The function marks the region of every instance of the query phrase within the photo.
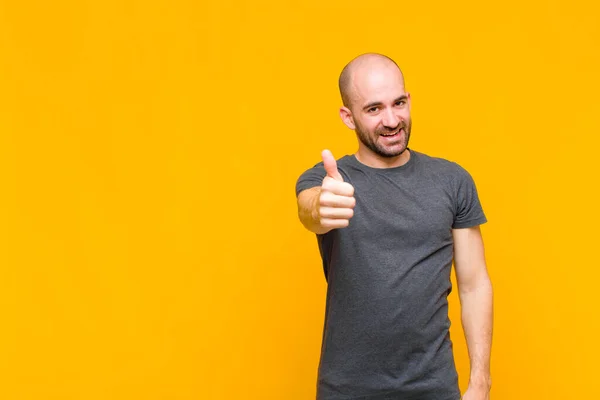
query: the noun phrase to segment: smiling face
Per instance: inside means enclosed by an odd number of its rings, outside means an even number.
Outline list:
[[[359,140],[359,156],[369,163],[376,164],[381,161],[388,165],[396,159],[400,159],[407,148],[411,132],[410,95],[405,91],[402,73],[394,63],[385,60],[368,63],[355,67],[348,86],[347,106],[341,108],[340,115],[347,126],[355,131]]]

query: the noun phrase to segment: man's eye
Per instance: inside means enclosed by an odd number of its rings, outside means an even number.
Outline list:
[[[366,111],[370,113],[377,111],[377,108],[375,107],[371,107],[373,108],[370,108]]]
[[[403,100],[399,100],[401,101],[397,101],[396,104],[397,105],[404,105],[405,103],[405,101]]]

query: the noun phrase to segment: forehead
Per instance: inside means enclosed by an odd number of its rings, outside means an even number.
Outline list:
[[[355,99],[358,103],[357,105],[374,101],[383,102],[392,101],[405,94],[404,81],[402,74],[397,68],[390,66],[378,66],[372,68],[366,67],[356,72],[353,81]]]

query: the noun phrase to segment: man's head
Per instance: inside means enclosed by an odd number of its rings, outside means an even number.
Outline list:
[[[407,149],[411,128],[410,105],[410,95],[405,91],[403,74],[395,62],[386,56],[374,53],[368,53],[357,57],[347,64],[339,77],[339,87],[344,106],[340,110],[340,115],[344,123],[351,129],[355,130],[359,141],[359,151],[370,152],[377,158],[393,158],[401,155]]]

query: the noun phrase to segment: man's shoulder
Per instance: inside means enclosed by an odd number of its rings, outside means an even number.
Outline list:
[[[412,153],[418,158],[419,162],[426,170],[437,174],[441,174],[453,176],[466,172],[464,168],[460,164],[455,161],[445,158],[437,156],[426,154],[422,152],[411,150]]]
[[[339,165],[354,165],[355,163],[354,155],[350,154],[346,155],[345,155],[336,160],[336,161],[338,164]]]

